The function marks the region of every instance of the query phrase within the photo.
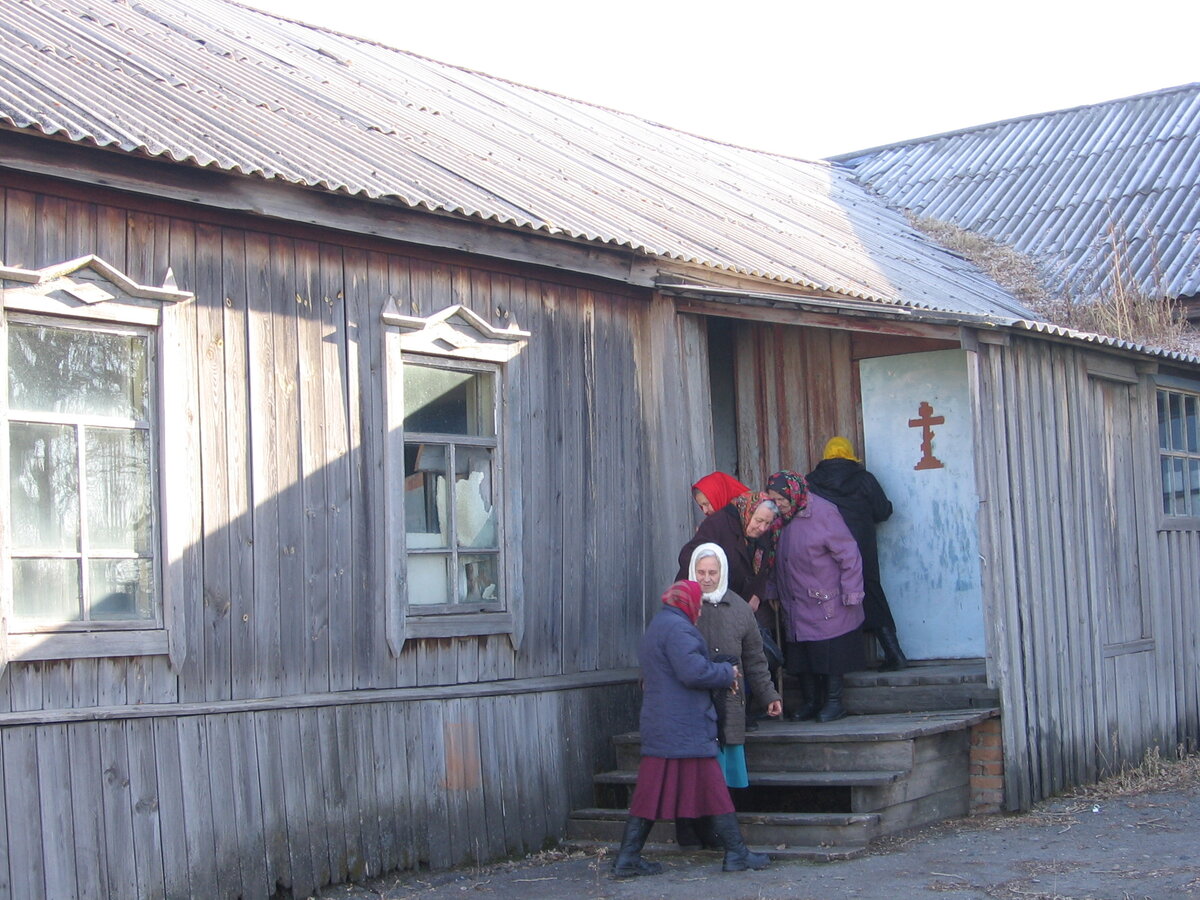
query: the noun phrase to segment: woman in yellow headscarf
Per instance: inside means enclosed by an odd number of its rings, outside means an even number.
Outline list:
[[[850,440],[836,435],[827,442],[822,460],[806,478],[810,491],[837,505],[847,526],[857,542],[862,557],[865,597],[863,605],[865,616],[863,630],[876,636],[884,656],[882,671],[906,668],[907,661],[900,647],[893,618],[880,579],[876,532],[876,525],[888,519],[893,511],[892,505],[876,479],[859,461]]]

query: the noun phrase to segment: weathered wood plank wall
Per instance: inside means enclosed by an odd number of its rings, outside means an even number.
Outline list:
[[[736,374],[739,469],[746,484],[761,490],[770,474],[785,468],[805,475],[821,460],[825,441],[838,434],[848,437],[861,448],[861,425],[858,419],[859,403],[855,369],[851,355],[851,332],[830,329],[744,323],[736,327]]]
[[[267,896],[280,884],[306,896],[323,884],[419,863],[441,866],[533,850],[562,832],[569,807],[589,802],[592,773],[609,752],[608,737],[636,722],[636,688],[630,683],[638,639],[688,528],[690,465],[654,450],[688,386],[672,365],[681,335],[670,303],[548,270],[522,269],[286,225],[273,227],[172,205],[6,175],[0,178],[0,260],[34,268],[94,252],[138,281],[159,285],[170,268],[181,288],[197,293],[189,309],[196,342],[203,524],[189,609],[186,662],[174,672],[165,657],[9,663],[0,681],[0,896]],[[459,302],[502,329],[515,322],[532,333],[527,349],[510,364],[507,402],[524,426],[506,461],[506,495],[519,497],[521,545],[511,547],[524,596],[524,640],[516,650],[507,635],[408,641],[395,659],[384,640],[381,309],[390,296],[408,313],[426,315]],[[362,704],[360,691],[447,685],[444,699]],[[678,481],[679,524],[655,521],[653,496]],[[463,693],[470,685],[510,679],[518,694],[482,698]],[[590,689],[568,689],[577,675],[616,669],[625,674]],[[272,708],[245,709],[264,698],[291,698]],[[36,711],[37,723],[11,718]],[[346,691],[347,706],[327,699]]]
[[[1015,338],[1006,346],[981,343],[970,371],[977,398],[976,442],[981,504],[980,519],[991,674],[1002,693],[1007,803],[1013,809],[1138,762],[1151,746],[1173,754],[1176,744],[1195,746],[1198,739],[1197,679],[1200,663],[1195,635],[1200,634],[1196,534],[1157,530],[1156,430],[1154,385],[1127,363],[1066,345]]]
[[[327,884],[367,878],[401,867],[462,865],[538,851],[550,835],[562,834],[570,807],[589,803],[592,772],[612,762],[608,736],[629,727],[628,710],[637,701],[635,684],[467,697],[350,704],[268,708],[202,713],[180,706],[181,714],[140,718],[132,708],[106,708],[107,720],[13,726],[4,728],[4,822],[7,828],[0,894],[21,898],[108,897],[268,897],[279,887],[305,897]]]
[[[613,527],[614,500],[658,489],[643,475],[648,443],[645,423],[632,410],[676,401],[682,386],[663,396],[636,344],[649,322],[646,300],[466,264],[356,248],[45,196],[11,189],[3,193],[4,262],[35,267],[94,252],[141,281],[159,284],[170,267],[182,289],[196,291],[193,313],[200,358],[203,520],[203,582],[183,672],[170,672],[165,658],[14,665],[0,680],[0,709],[46,705],[54,673],[87,689],[61,692],[54,704],[93,705],[123,692],[125,702],[256,697],[587,671],[632,664],[643,620],[627,616],[625,598],[657,593],[665,566],[650,557],[646,508],[624,527]],[[507,491],[521,499],[523,546],[518,547],[526,594],[526,644],[515,653],[506,637],[411,642],[397,661],[390,656],[383,635],[378,577],[381,525],[380,309],[390,295],[409,313],[425,315],[460,301],[501,328],[515,321],[533,334],[527,351],[510,364],[510,401],[527,411],[521,456],[507,459]],[[685,495],[691,467],[679,466],[676,477]]]

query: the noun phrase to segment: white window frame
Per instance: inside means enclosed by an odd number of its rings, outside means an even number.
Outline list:
[[[1154,444],[1157,472],[1155,482],[1158,486],[1157,516],[1160,530],[1200,530],[1200,517],[1165,512],[1162,507],[1162,499],[1167,485],[1163,484],[1162,463],[1164,458],[1181,458],[1187,460],[1200,458],[1200,454],[1172,449],[1166,450],[1161,447],[1160,430],[1162,426],[1159,420],[1159,401],[1162,396],[1179,395],[1193,398],[1200,404],[1200,383],[1164,375],[1154,378]]]
[[[463,305],[453,306],[427,317],[402,315],[394,298],[388,298],[382,314],[384,350],[384,400],[385,558],[383,568],[386,604],[386,633],[391,652],[398,657],[407,638],[439,638],[508,633],[517,646],[522,634],[520,552],[508,548],[519,543],[519,505],[505,488],[505,461],[520,427],[507,388],[513,361],[526,345],[529,334],[515,327],[497,329]],[[404,421],[403,366],[406,361],[465,371],[494,372],[496,441],[493,459],[494,503],[497,508],[498,562],[501,601],[497,609],[480,610],[472,607],[423,609],[408,599],[404,490]]]
[[[182,319],[184,304],[194,295],[176,289],[169,271],[164,287],[140,285],[98,257],[88,256],[36,270],[0,265],[0,397],[4,433],[0,440],[0,470],[9,478],[7,358],[9,321],[38,321],[66,327],[135,328],[149,334],[154,380],[151,431],[153,492],[156,503],[155,559],[158,607],[155,621],[87,626],[40,625],[15,620],[12,605],[12,549],[9,522],[10,489],[0,491],[0,667],[12,661],[167,654],[177,671],[186,656],[186,607],[184,598],[199,585],[199,549],[198,426],[194,340],[188,340]]]

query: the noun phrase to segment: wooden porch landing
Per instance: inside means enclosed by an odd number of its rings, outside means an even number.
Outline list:
[[[848,676],[846,703],[859,713],[833,723],[762,720],[758,729],[747,734],[746,751],[751,787],[732,792],[747,843],[774,856],[823,860],[846,858],[860,852],[877,837],[968,813],[970,800],[970,728],[998,714],[984,677],[982,661],[916,664],[900,673],[863,672]],[[582,847],[618,843],[640,759],[637,733],[614,736],[618,769],[594,776],[596,806],[573,811],[568,826],[568,844]],[[650,836],[651,845],[674,848],[672,822],[659,822]],[[922,704],[935,707],[899,712],[893,707],[913,707]],[[790,693],[785,683],[785,709]]]

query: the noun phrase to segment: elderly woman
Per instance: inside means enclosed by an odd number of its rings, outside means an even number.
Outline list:
[[[785,663],[788,673],[799,679],[803,704],[789,719],[829,722],[847,715],[842,702],[843,674],[864,667],[860,627],[864,618],[862,606],[864,595],[862,564],[858,546],[835,505],[817,495],[808,495],[790,523],[782,530],[767,596],[780,598],[785,616]],[[804,479],[794,473],[787,473],[804,490]]]
[[[710,691],[729,691],[739,674],[736,665],[710,660],[704,638],[694,625],[701,615],[702,589],[695,581],[678,581],[662,597],[663,607],[651,622],[638,647],[644,693],[640,720],[641,762],[620,849],[612,867],[617,878],[660,873],[661,865],[641,859],[641,851],[655,820],[712,817],[712,826],[725,848],[723,871],[765,868],[770,858],[747,850],[718,761],[717,722]]]
[[[693,551],[703,543],[716,543],[725,552],[728,564],[727,579],[729,589],[745,599],[753,610],[757,608],[763,593],[768,572],[764,565],[766,545],[759,542],[768,532],[777,514],[777,508],[764,492],[747,492],[736,497],[728,504],[704,519],[700,524],[693,538],[679,552],[677,581],[687,578]]]
[[[721,509],[739,495],[749,492],[750,488],[726,473],[715,471],[700,479],[692,485],[693,498],[706,518]]]
[[[717,544],[707,543],[696,548],[689,563],[690,578],[700,585],[704,602],[703,613],[696,625],[706,640],[710,656],[715,660],[733,661],[741,673],[735,690],[714,695],[721,728],[718,757],[727,785],[734,788],[747,788],[749,784],[744,752],[747,692],[745,682],[749,682],[754,697],[767,708],[768,716],[778,716],[782,711],[782,703],[769,674],[761,637],[754,615],[745,600],[727,588],[727,564],[724,551]],[[707,823],[693,823],[685,819],[676,819],[676,838],[680,846],[704,845],[716,849]]]
[[[854,447],[846,437],[836,436],[827,441],[822,460],[806,478],[811,491],[836,505],[859,547],[863,563],[865,599],[863,604],[865,620],[863,630],[876,636],[884,656],[880,670],[887,671],[905,668],[908,663],[899,643],[895,623],[881,581],[876,532],[877,524],[885,521],[892,515],[893,507],[880,484],[854,454]]]

